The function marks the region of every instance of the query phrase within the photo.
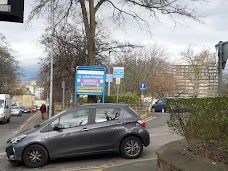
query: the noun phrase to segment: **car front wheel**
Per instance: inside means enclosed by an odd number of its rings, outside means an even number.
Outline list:
[[[152,113],[155,113],[156,112],[155,108],[152,108]]]
[[[126,138],[122,141],[120,149],[122,156],[128,159],[135,159],[140,157],[143,151],[143,146],[141,140],[139,138],[132,136]]]
[[[24,152],[23,155],[23,160],[26,166],[29,167],[33,168],[40,167],[46,164],[46,163],[48,159],[48,154],[46,150],[43,146],[37,145],[32,145],[28,147],[27,147]]]

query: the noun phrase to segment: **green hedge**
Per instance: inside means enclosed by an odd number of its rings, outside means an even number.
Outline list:
[[[185,137],[190,145],[190,150],[196,153],[216,160],[223,163],[228,164],[228,98],[190,98],[188,99],[171,99],[167,101],[167,106],[170,113],[170,118],[168,122],[168,126],[177,133]]]
[[[118,102],[120,103],[133,104],[139,104],[140,102],[140,98],[138,96],[131,94],[120,94],[118,98]],[[107,96],[106,94],[105,99],[105,103],[116,103],[117,101],[117,95],[115,94],[113,95]]]

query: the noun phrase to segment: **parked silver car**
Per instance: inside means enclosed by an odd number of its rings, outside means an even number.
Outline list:
[[[16,106],[11,106],[11,115],[21,116],[22,115],[22,111],[20,107]]]
[[[95,104],[90,104],[77,106],[62,112],[39,125],[38,125],[31,129],[20,133],[11,138],[6,142],[8,143],[6,150],[8,160],[12,162],[24,162],[27,167],[42,167],[49,159],[53,159],[66,157],[109,152],[115,152],[120,153],[124,158],[134,159],[140,157],[143,151],[143,146],[147,147],[150,143],[150,137],[148,132],[146,129],[146,123],[135,111],[126,104]]]

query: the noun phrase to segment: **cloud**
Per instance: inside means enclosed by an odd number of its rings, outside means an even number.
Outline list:
[[[160,21],[150,20],[149,27],[141,26],[141,28],[130,18],[125,24],[124,30],[118,29],[118,25],[111,24],[107,17],[105,17],[107,13],[111,15],[110,11],[105,10],[108,8],[102,8],[101,17],[106,18],[103,21],[106,27],[110,28],[113,38],[126,42],[126,41],[147,45],[157,43],[164,45],[168,52],[169,58],[171,62],[176,61],[180,58],[179,54],[181,50],[185,49],[188,45],[192,44],[199,50],[205,47],[209,48],[211,52],[215,52],[215,46],[220,40],[227,41],[228,29],[228,22],[226,22],[228,15],[227,8],[228,4],[227,0],[212,0],[205,4],[198,4],[195,8],[199,14],[206,17],[202,19],[204,24],[185,18],[178,16],[175,17],[180,24],[176,25],[166,16],[161,16]],[[30,27],[28,27],[24,24],[16,23],[0,22],[0,32],[4,35],[11,44],[13,49],[17,51],[16,56],[17,56],[21,66],[25,69],[26,67],[26,78],[33,77],[33,70],[38,71],[38,65],[37,63],[38,59],[42,54],[43,49],[39,46],[38,41],[45,28],[45,22],[41,19],[37,19],[31,23]],[[30,4],[33,1],[25,1],[25,18],[26,20],[31,9]]]

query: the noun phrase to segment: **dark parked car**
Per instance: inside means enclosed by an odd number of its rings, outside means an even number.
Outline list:
[[[30,113],[30,108],[25,106],[23,106],[22,109],[22,113]]]
[[[158,100],[158,101],[153,104],[151,108],[152,112],[166,112],[167,111],[166,107],[166,103],[167,99],[172,99],[176,97],[164,97]]]
[[[115,152],[120,153],[124,158],[134,159],[140,157],[143,151],[143,146],[147,147],[150,143],[150,137],[148,132],[146,129],[146,123],[135,111],[126,104],[95,104],[80,105],[62,112],[39,125],[18,134],[8,140],[6,150],[8,160],[12,162],[24,162],[27,167],[41,167],[50,159],[101,153],[110,152]]]

